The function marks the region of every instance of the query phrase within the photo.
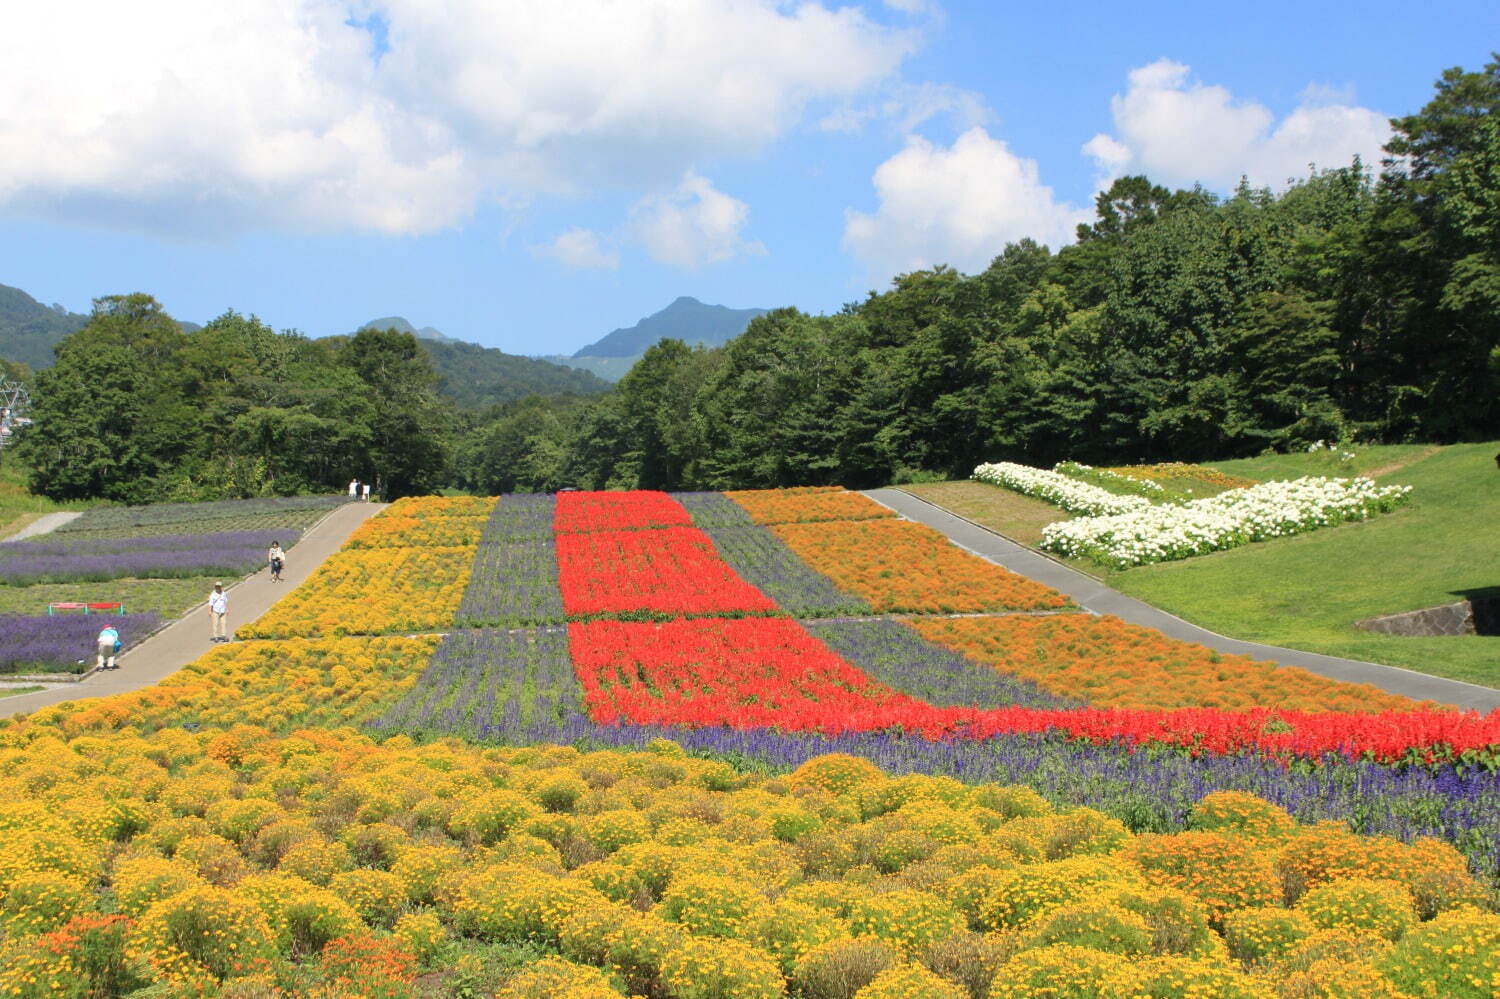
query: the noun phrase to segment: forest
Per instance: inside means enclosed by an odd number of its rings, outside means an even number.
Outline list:
[[[196,499],[324,490],[377,474],[388,496],[448,487],[487,493],[582,488],[718,489],[838,483],[853,486],[968,474],[980,460],[1119,462],[1231,458],[1334,441],[1458,441],[1500,437],[1500,55],[1479,71],[1446,70],[1423,109],[1395,120],[1384,162],[1313,170],[1280,192],[1243,185],[1226,198],[1201,189],[1169,190],[1140,175],[1120,178],[1097,197],[1095,219],[1057,252],[1026,239],[1003,247],[984,272],[968,275],[943,267],[910,273],[831,316],[775,309],[722,348],[694,349],[675,339],[658,342],[607,395],[532,397],[478,410],[440,395],[431,358],[411,334],[366,330],[350,337],[310,340],[231,312],[187,333],[146,294],[99,299],[87,324],[59,345],[56,365],[31,377],[36,425],[17,448],[36,491],[55,498]]]

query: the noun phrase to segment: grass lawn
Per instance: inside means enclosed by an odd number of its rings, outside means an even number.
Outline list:
[[[44,513],[82,510],[93,504],[78,502],[59,503],[40,496],[30,494],[26,487],[26,468],[17,462],[13,455],[7,454],[0,460],[0,538],[5,538],[18,531]]]
[[[997,486],[970,480],[906,485],[899,487],[905,491],[1028,546],[1039,545],[1043,526],[1071,518],[1071,514],[1046,502]]]
[[[0,698],[30,693],[46,689],[39,685],[23,685],[15,686],[7,684],[0,684]]]
[[[1438,448],[1414,445],[1359,448],[1350,462],[1330,453],[1279,455],[1213,463],[1221,471],[1259,480],[1318,475],[1372,474],[1383,484],[1413,485],[1412,501],[1396,511],[1370,520],[1186,560],[1119,571],[1091,570],[1122,591],[1227,636],[1393,665],[1500,688],[1500,636],[1406,638],[1365,633],[1352,627],[1356,620],[1452,602],[1472,593],[1500,593],[1500,472],[1493,461],[1500,442]],[[1040,527],[1017,501],[1052,511],[1052,519],[1064,519],[1063,511],[980,483],[940,483],[909,490],[1024,543],[1034,544]]]
[[[178,579],[125,579],[84,583],[48,583],[16,587],[0,586],[0,614],[45,614],[49,602],[123,602],[126,611],[131,613],[154,611],[167,618],[179,617],[191,607],[205,599],[218,577]]]

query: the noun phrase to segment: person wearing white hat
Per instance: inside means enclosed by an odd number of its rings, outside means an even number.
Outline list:
[[[224,591],[222,582],[217,582],[208,598],[212,630],[212,641],[217,642],[225,642],[230,641],[227,633],[227,595]]]

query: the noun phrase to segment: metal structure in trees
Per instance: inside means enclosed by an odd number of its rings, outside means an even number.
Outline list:
[[[16,438],[16,431],[33,423],[26,415],[30,403],[30,398],[26,388],[19,383],[0,377],[0,449],[8,446]]]

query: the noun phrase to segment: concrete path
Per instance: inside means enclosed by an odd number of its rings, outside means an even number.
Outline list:
[[[118,661],[119,669],[98,672],[81,682],[62,685],[28,694],[0,698],[0,718],[34,711],[42,707],[66,701],[106,696],[138,689],[156,683],[214,647],[205,599],[179,619],[138,645],[126,650]],[[297,587],[331,554],[339,549],[360,524],[386,507],[381,503],[346,503],[312,527],[288,553],[281,583],[271,583],[267,567],[225,589],[229,596],[228,620],[231,628],[257,619],[282,597]]]
[[[43,515],[16,533],[2,540],[6,542],[18,541],[48,533],[69,522],[82,516],[82,512],[56,512]]]
[[[1238,640],[1219,635],[1115,590],[1089,576],[904,491],[884,487],[863,493],[907,518],[937,529],[959,546],[1004,567],[1063,592],[1087,611],[1110,615],[1157,630],[1173,638],[1203,645],[1220,651],[1299,667],[1333,680],[1370,684],[1392,693],[1487,712],[1500,708],[1500,690],[1433,676],[1399,668]]]

